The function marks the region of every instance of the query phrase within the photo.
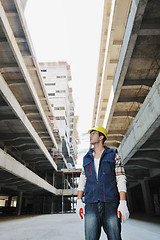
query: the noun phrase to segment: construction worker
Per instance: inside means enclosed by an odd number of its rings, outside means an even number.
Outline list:
[[[121,160],[118,154],[116,149],[109,148],[103,145],[107,137],[107,132],[103,127],[99,126],[88,131],[90,135],[90,144],[94,146],[86,154],[83,159],[83,165],[82,172],[80,176],[80,180],[78,188],[77,205],[76,211],[80,218],[85,220],[85,240],[96,240],[100,239],[101,231],[102,226],[109,240],[121,240],[121,223],[126,221],[129,217],[129,212],[127,207],[126,198],[126,178],[123,165]],[[83,203],[82,198],[85,192],[85,204]]]

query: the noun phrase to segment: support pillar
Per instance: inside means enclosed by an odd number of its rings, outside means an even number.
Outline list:
[[[52,193],[51,200],[51,214],[55,213],[54,212],[54,197]]]
[[[42,212],[43,214],[46,213],[46,196],[43,196],[43,208]]]
[[[40,205],[40,196],[37,195],[33,195],[32,206],[32,213],[35,214],[39,213]]]
[[[23,193],[21,192],[18,193],[17,204],[17,216],[20,216],[21,214],[22,198]]]
[[[128,189],[127,192],[127,201],[130,213],[134,212],[133,211],[133,205],[132,200],[131,189]]]
[[[62,174],[62,215],[64,212],[64,202],[63,189],[65,189],[65,177],[63,172]]]
[[[74,214],[74,195],[72,195],[72,207],[73,207],[72,211]]]
[[[10,207],[11,206],[12,196],[9,196],[7,202],[6,207]]]
[[[143,196],[144,200],[145,210],[148,215],[154,214],[154,209],[153,202],[151,196],[150,188],[149,185],[148,180],[145,180],[141,181],[141,184]]]
[[[53,172],[53,187],[55,187],[55,172]]]
[[[64,212],[64,202],[63,189],[62,192],[62,215]]]

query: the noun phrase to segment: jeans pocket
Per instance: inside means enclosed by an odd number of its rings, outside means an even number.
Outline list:
[[[118,207],[118,203],[116,202],[110,202],[109,204],[113,207],[117,209]]]

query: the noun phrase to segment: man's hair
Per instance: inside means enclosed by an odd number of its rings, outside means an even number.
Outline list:
[[[104,137],[102,141],[103,145],[106,140],[106,138],[104,134],[100,132],[98,132],[99,136],[103,136]]]

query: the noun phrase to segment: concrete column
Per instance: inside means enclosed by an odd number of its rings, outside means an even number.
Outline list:
[[[141,184],[143,196],[144,200],[145,208],[146,213],[150,215],[150,214],[154,214],[154,209],[153,202],[151,196],[151,194],[149,186],[148,180],[145,180],[141,181]]]
[[[72,194],[72,204],[73,208],[72,210],[74,213],[74,196]]]
[[[51,214],[55,213],[54,212],[54,197],[52,193],[51,200]]]
[[[21,212],[22,201],[22,197],[23,193],[21,192],[18,193],[17,204],[17,216],[20,216]]]
[[[53,213],[54,204],[53,203],[53,195],[46,195],[48,196],[44,196],[43,199],[43,213],[47,213],[48,214]]]
[[[66,180],[67,184],[66,182],[67,188],[68,190],[68,173],[67,175],[67,182]],[[64,186],[64,188],[65,188],[65,187]]]
[[[63,196],[63,192],[62,192],[62,214],[64,213],[64,196]],[[63,190],[62,190],[63,191]]]
[[[37,201],[39,201],[39,197],[35,195],[33,195],[32,206],[32,213],[35,214],[37,213],[38,206],[39,202]]]
[[[55,185],[55,172],[53,172],[53,188]]]
[[[45,213],[46,209],[46,198],[47,197],[43,196],[43,208],[42,213]]]
[[[134,212],[133,211],[133,207],[132,198],[131,191],[129,188],[127,191],[127,202],[130,213]]]
[[[62,174],[62,215],[64,212],[64,202],[63,189],[65,189],[65,177],[63,172]]]
[[[72,171],[72,188],[76,187],[74,185],[74,175]]]
[[[9,196],[7,202],[6,207],[10,207],[11,206],[12,196]]]

